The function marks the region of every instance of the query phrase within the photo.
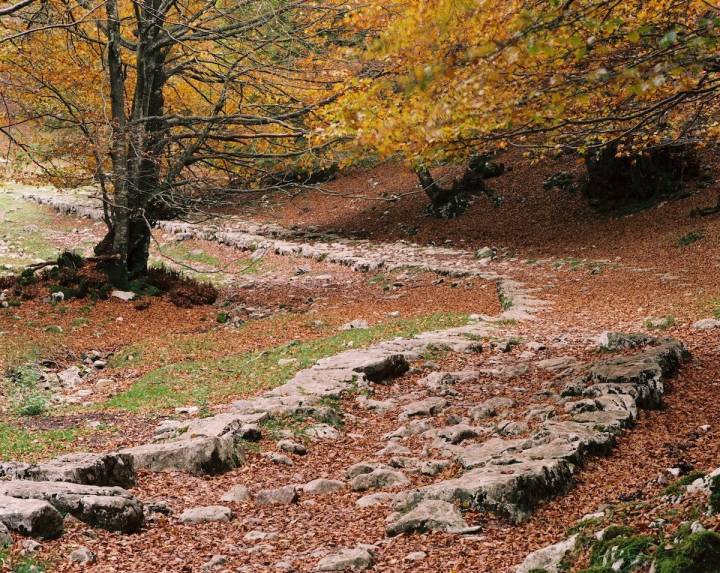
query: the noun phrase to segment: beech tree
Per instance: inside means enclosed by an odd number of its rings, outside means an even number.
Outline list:
[[[593,0],[520,1],[420,0],[394,4],[372,0],[352,16],[352,24],[372,38],[362,46],[348,47],[342,55],[366,71],[348,82],[352,88],[327,114],[326,136],[347,138],[349,159],[370,151],[383,158],[401,156],[416,169],[432,201],[452,201],[453,189],[437,194],[437,185],[427,178],[429,168],[440,163],[464,161],[475,154],[516,146],[537,154],[571,150],[587,156],[605,147],[622,156],[663,147],[705,144],[716,140],[720,131],[720,87],[718,47],[720,27],[720,7],[704,0],[630,0],[616,3]]]
[[[334,97],[331,87],[338,80],[326,49],[334,31],[341,23],[345,8],[341,3],[300,0],[149,0],[145,1],[107,0],[93,6],[84,1],[74,6],[60,0],[45,0],[45,22],[30,34],[22,33],[22,6],[13,12],[12,21],[2,21],[7,41],[0,45],[0,90],[4,94],[5,132],[51,176],[82,172],[98,181],[103,192],[108,233],[95,252],[116,258],[115,276],[120,283],[146,274],[152,224],[162,217],[179,216],[201,203],[216,190],[226,189],[231,181],[257,179],[280,160],[309,158],[318,149],[309,144],[305,117]],[[32,142],[14,127],[27,123],[33,125]]]

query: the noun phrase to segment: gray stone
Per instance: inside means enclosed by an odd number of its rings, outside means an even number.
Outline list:
[[[277,443],[277,447],[281,450],[291,454],[300,455],[307,455],[307,450],[304,445],[298,443],[288,439],[284,439]]]
[[[15,479],[38,481],[50,481],[69,482],[88,485],[131,487],[135,484],[135,476],[132,457],[127,454],[116,453],[109,454],[74,453],[62,456],[38,465],[32,465],[14,462],[6,463],[0,463],[0,477],[9,477]]]
[[[136,296],[134,292],[129,291],[113,290],[111,293],[111,297],[119,299],[126,302],[133,300]]]
[[[357,319],[340,326],[340,330],[344,331],[362,329],[368,329],[369,325],[367,321],[361,319]]]
[[[374,560],[371,552],[362,547],[357,547],[353,549],[342,549],[336,553],[328,555],[320,560],[317,565],[317,571],[361,571],[370,568],[373,564]]]
[[[11,546],[13,542],[10,532],[6,526],[0,521],[0,550],[7,547]]]
[[[233,516],[231,509],[224,506],[204,506],[187,509],[178,518],[181,523],[189,523],[191,524],[213,522],[229,522]]]
[[[261,505],[285,505],[295,503],[298,498],[296,488],[291,485],[283,487],[259,490],[255,495],[254,498],[255,503]]]
[[[53,539],[59,537],[63,531],[63,517],[54,507],[45,501],[33,499],[21,499],[0,495],[0,522],[6,529],[23,535],[46,539]]]
[[[523,434],[529,431],[529,427],[525,422],[521,422],[510,420],[502,420],[498,422],[496,427],[498,432],[502,435],[515,436]]]
[[[437,436],[453,444],[458,444],[467,439],[476,438],[479,434],[476,428],[471,427],[466,424],[456,424],[456,425],[444,427],[437,431]]]
[[[401,472],[382,468],[373,470],[369,473],[365,473],[358,475],[351,480],[350,486],[353,491],[364,491],[372,489],[378,489],[409,485],[409,481],[405,475]]]
[[[64,387],[69,388],[73,388],[78,385],[82,383],[83,379],[81,375],[81,369],[77,366],[72,366],[68,368],[57,373],[58,378],[60,382]]]
[[[101,487],[62,482],[37,482],[17,480],[6,482],[0,482],[0,495],[24,499],[32,499],[46,501],[63,514],[68,514],[92,526],[114,531],[132,533],[140,530],[144,522],[143,506],[130,492],[118,487]]]
[[[294,462],[286,455],[275,452],[270,452],[263,455],[271,462],[280,465],[293,466]]]
[[[309,482],[302,487],[303,493],[314,495],[324,495],[336,492],[344,488],[345,485],[343,481],[319,478]]]
[[[244,460],[244,453],[236,449],[233,437],[228,435],[221,437],[200,437],[184,439],[154,444],[147,444],[123,450],[119,453],[129,454],[132,458],[136,469],[147,469],[153,471],[183,471],[195,474],[205,474],[214,475],[228,471],[242,464]]]
[[[575,550],[577,543],[577,535],[574,535],[569,538],[556,544],[541,549],[529,554],[517,569],[515,573],[529,573],[534,570],[542,570],[548,573],[558,573],[562,561],[565,557],[569,553]]]
[[[330,441],[340,439],[340,432],[333,427],[327,424],[316,424],[307,428],[305,432],[308,437],[312,440],[320,441],[321,440],[328,440]]]
[[[201,569],[208,571],[221,567],[227,564],[228,560],[226,556],[222,555],[214,555],[211,559],[202,565]]]
[[[411,453],[411,450],[396,441],[392,440],[382,449],[375,454],[379,457],[391,456],[396,455],[406,455]]]
[[[433,397],[422,400],[413,402],[405,406],[400,418],[405,419],[415,417],[430,417],[439,414],[447,405],[447,400],[437,397]]]
[[[425,500],[408,512],[403,514],[394,514],[389,517],[386,532],[390,537],[403,533],[437,531],[460,532],[466,530],[468,526],[459,510],[452,504],[444,501],[436,500]]]
[[[513,399],[502,397],[495,397],[487,400],[470,410],[470,414],[473,419],[480,421],[497,415],[501,411],[513,407],[516,403]]]
[[[720,320],[707,318],[709,319],[705,319],[699,320],[693,323],[691,328],[695,330],[710,330],[720,328]]]
[[[247,501],[251,499],[250,493],[247,487],[243,485],[236,485],[229,490],[221,497],[221,501],[228,502],[235,502],[235,503]]]
[[[525,521],[538,504],[568,490],[572,482],[572,474],[574,467],[566,461],[561,459],[520,460],[510,465],[487,465],[470,471],[457,478],[440,482],[409,492],[395,504],[399,511],[410,510],[424,500],[432,499],[456,503],[475,511],[491,511],[517,522]]]
[[[416,562],[421,561],[427,558],[427,554],[423,551],[412,552],[407,554],[403,559],[404,561],[409,562]]]
[[[96,560],[96,555],[89,549],[85,547],[79,547],[70,553],[69,560],[75,563],[82,565],[88,565],[94,563]]]
[[[363,508],[371,507],[388,504],[395,500],[396,494],[381,492],[377,493],[369,494],[359,498],[356,502],[356,506]]]

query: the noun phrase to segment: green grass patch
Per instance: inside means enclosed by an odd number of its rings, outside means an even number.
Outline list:
[[[23,256],[19,259],[0,256],[0,263],[18,267],[24,266],[32,262],[37,258],[47,260],[51,259],[57,256],[59,252],[46,237],[43,229],[56,232],[68,226],[62,224],[58,230],[58,221],[48,213],[47,209],[30,201],[19,200],[8,194],[0,194],[0,211],[5,213],[2,224],[4,241],[10,245],[11,249]],[[37,227],[37,230],[29,231],[27,227]]]
[[[128,390],[110,399],[104,406],[111,409],[120,409],[132,411],[165,409],[192,403],[195,396],[202,395],[211,403],[219,403],[231,398],[278,386],[284,383],[300,370],[311,366],[319,359],[353,348],[361,348],[376,342],[397,337],[411,337],[422,332],[459,326],[467,323],[467,315],[437,313],[428,316],[395,320],[363,329],[355,329],[341,332],[328,337],[302,342],[292,342],[260,351],[247,352],[218,359],[189,360],[167,365],[149,372],[141,378]],[[142,355],[138,355],[138,348],[125,355],[125,364],[136,364]],[[127,356],[135,356],[132,360],[127,361]],[[284,361],[288,359],[294,359],[289,363]]]
[[[0,423],[0,459],[5,459],[31,458],[36,454],[51,454],[63,451],[69,448],[78,436],[78,431],[74,429],[66,429],[31,431],[6,423]]]
[[[645,328],[652,330],[666,330],[675,326],[676,320],[674,316],[670,315],[667,315],[662,317],[656,318],[650,318],[645,321]]]

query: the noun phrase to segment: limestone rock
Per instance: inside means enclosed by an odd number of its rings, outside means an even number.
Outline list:
[[[0,477],[6,476],[14,479],[38,481],[48,481],[69,482],[87,485],[131,487],[135,484],[135,474],[133,466],[133,460],[130,455],[121,453],[105,454],[76,453],[62,456],[38,465],[32,465],[14,462],[6,463],[0,463]]]
[[[693,323],[691,328],[695,330],[710,330],[720,328],[720,320],[714,319],[709,319],[705,319],[699,320]]]
[[[213,475],[225,472],[238,466],[245,460],[243,452],[236,450],[233,437],[228,435],[221,437],[199,437],[153,444],[148,444],[122,450],[119,452],[132,456],[135,468],[146,469],[153,471],[184,471],[194,474],[206,474]]]
[[[309,482],[302,487],[303,493],[314,495],[324,495],[336,492],[344,488],[345,484],[341,481],[320,478]]]
[[[541,549],[529,554],[517,569],[515,573],[529,573],[535,570],[542,570],[548,573],[558,573],[560,564],[565,556],[574,550],[577,544],[577,535],[574,535],[569,538],[556,544]]]
[[[425,500],[439,500],[459,504],[476,511],[491,511],[507,517],[516,522],[524,521],[538,504],[568,490],[572,482],[573,467],[567,461],[560,459],[520,460],[510,465],[489,465],[472,470],[457,478],[440,482],[409,492],[395,504],[398,510],[410,510]]]
[[[251,496],[249,491],[247,487],[243,485],[236,485],[229,490],[221,497],[221,501],[228,502],[242,502],[250,500]]]
[[[363,508],[371,507],[388,504],[395,500],[396,494],[380,492],[378,493],[369,494],[359,498],[356,502],[356,506]]]
[[[33,499],[21,499],[0,495],[0,523],[8,530],[16,532],[22,535],[46,539],[53,539],[59,537],[63,531],[63,517],[54,507],[45,501]]]
[[[350,481],[350,486],[353,491],[364,491],[372,489],[379,489],[400,486],[405,486],[410,483],[406,476],[401,472],[383,468],[379,468],[367,473],[359,474]]]
[[[332,441],[340,438],[340,432],[333,427],[327,424],[316,424],[306,428],[306,434],[310,439],[315,441],[324,440]]]
[[[286,505],[296,502],[298,498],[296,488],[292,485],[284,486],[284,487],[260,490],[255,494],[254,499],[255,503],[262,505]]]
[[[82,565],[88,565],[94,563],[96,560],[96,555],[92,551],[85,547],[79,547],[70,553],[69,560],[75,563]]]
[[[328,555],[320,560],[317,565],[317,571],[361,571],[370,568],[373,564],[374,560],[372,554],[369,550],[362,547],[357,547],[353,549],[343,549],[335,553]]]
[[[438,500],[427,500],[422,502],[410,511],[404,514],[391,515],[385,532],[391,536],[403,533],[438,531],[459,532],[467,529],[468,527],[460,512],[453,504]]]
[[[307,450],[304,445],[298,443],[288,439],[284,439],[277,443],[277,447],[281,450],[291,454],[300,455],[307,455]]]
[[[405,406],[401,415],[401,418],[405,419],[415,417],[430,417],[439,414],[447,405],[447,400],[437,397],[433,397],[422,400],[413,402]]]
[[[143,506],[130,492],[118,487],[102,487],[60,482],[37,482],[17,480],[6,482],[0,482],[0,495],[27,500],[40,500],[49,503],[62,514],[68,514],[92,526],[125,533],[139,532],[144,522]]]
[[[13,541],[10,532],[6,526],[0,521],[0,550],[1,550],[12,545]]]
[[[178,518],[181,523],[189,523],[193,524],[197,523],[218,522],[229,522],[233,516],[232,512],[229,507],[221,506],[205,506],[187,509]]]
[[[479,421],[495,416],[501,411],[512,407],[516,404],[512,398],[496,397],[487,400],[470,410],[470,414],[473,419]]]

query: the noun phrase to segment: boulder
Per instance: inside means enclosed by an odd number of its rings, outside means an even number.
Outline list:
[[[316,424],[309,427],[305,430],[306,435],[313,441],[320,441],[325,440],[332,441],[340,438],[340,432],[333,427],[327,424]]]
[[[479,434],[476,428],[471,427],[466,424],[458,424],[445,427],[437,431],[437,436],[453,444],[458,444],[467,439],[470,439],[478,436]]]
[[[302,456],[307,454],[307,450],[305,446],[294,441],[289,439],[280,440],[277,444],[277,447],[281,450],[293,454]]]
[[[367,473],[359,474],[350,481],[350,486],[353,491],[364,491],[372,489],[378,489],[409,485],[409,481],[405,475],[401,472],[389,469],[379,468]]]
[[[250,500],[251,496],[249,491],[247,487],[243,485],[236,485],[229,490],[221,497],[221,501],[228,502],[242,502]]]
[[[259,490],[254,497],[255,503],[262,505],[287,505],[296,502],[298,498],[296,488],[292,484],[284,487]]]
[[[529,554],[517,569],[515,573],[529,573],[540,570],[549,573],[559,573],[561,564],[566,555],[575,550],[577,543],[577,535],[574,535],[569,538],[556,544],[541,549]]]
[[[13,542],[10,532],[6,526],[0,521],[0,551],[7,547],[11,546]]]
[[[33,499],[21,499],[0,495],[0,523],[6,529],[23,535],[45,539],[53,539],[59,537],[63,532],[63,517],[58,510],[45,501]]]
[[[399,513],[389,516],[386,532],[390,537],[403,533],[439,531],[456,532],[467,530],[468,526],[458,508],[448,502],[437,500],[427,500],[422,502],[410,511],[403,514]]]
[[[106,454],[76,453],[62,456],[44,463],[33,465],[14,462],[6,463],[0,463],[0,477],[8,477],[21,480],[69,482],[86,485],[132,487],[135,483],[135,475],[132,456],[126,454],[118,453]]]
[[[192,524],[214,522],[229,522],[233,516],[232,512],[229,507],[221,506],[203,506],[186,509],[178,518],[181,523],[188,523]]]
[[[96,555],[92,551],[85,547],[79,547],[70,553],[69,560],[75,563],[82,565],[88,565],[94,563],[96,560]]]
[[[374,561],[372,553],[368,549],[361,547],[357,547],[353,549],[342,549],[335,553],[328,555],[320,560],[317,565],[317,571],[361,571],[371,567]]]
[[[39,500],[49,503],[62,514],[70,514],[89,525],[109,530],[130,533],[139,531],[144,523],[143,505],[129,492],[119,487],[102,487],[60,482],[38,482],[17,480],[6,482],[0,482],[0,495],[27,500]]]
[[[223,473],[241,465],[244,461],[244,453],[235,447],[234,438],[230,435],[219,437],[197,437],[153,444],[147,444],[123,450],[119,453],[127,454],[132,457],[135,468],[146,469],[153,471],[183,471],[195,474],[206,474],[213,475]]]
[[[495,397],[487,400],[470,410],[470,414],[473,419],[480,421],[497,415],[501,411],[512,407],[516,404],[513,399],[502,397]]]
[[[405,419],[415,417],[430,417],[439,414],[447,405],[447,400],[437,397],[432,397],[423,400],[412,402],[404,407],[401,415],[401,419]]]
[[[696,321],[692,324],[691,328],[695,330],[710,330],[720,328],[720,320],[707,318],[709,319],[704,319]]]
[[[527,519],[538,504],[567,491],[571,485],[574,466],[563,459],[523,459],[509,465],[489,465],[469,471],[458,478],[442,481],[407,493],[396,502],[396,508],[401,511],[411,510],[425,500],[439,500],[458,504],[475,511],[491,511],[508,518],[515,522],[521,522]]]
[[[309,482],[302,487],[303,493],[314,495],[324,495],[336,492],[344,488],[345,485],[343,481],[319,478]]]

